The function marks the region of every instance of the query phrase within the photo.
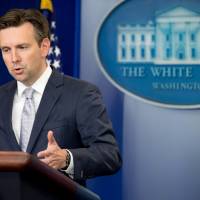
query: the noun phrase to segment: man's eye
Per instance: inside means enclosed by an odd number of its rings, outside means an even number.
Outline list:
[[[4,48],[0,50],[4,53],[5,53],[9,51],[9,49],[8,48]]]
[[[20,46],[20,49],[25,49],[29,47],[26,46]]]

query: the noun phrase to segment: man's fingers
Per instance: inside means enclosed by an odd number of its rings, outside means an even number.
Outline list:
[[[42,151],[38,152],[37,156],[38,158],[42,158],[50,156],[52,154],[47,150]]]
[[[45,163],[49,166],[53,168],[58,169],[62,168],[65,164],[66,156],[66,150],[61,149],[58,145],[54,137],[53,132],[54,131],[48,131],[47,137],[48,141],[47,149],[42,151],[38,152],[37,156],[41,161]]]
[[[58,163],[59,162],[53,159],[50,158],[52,157],[45,157],[47,158],[43,158],[39,160],[51,167],[55,169],[59,169]]]
[[[57,162],[53,161],[51,161],[48,165],[53,168],[56,169],[58,169],[59,168]]]
[[[48,141],[48,145],[51,145],[56,144],[57,146],[57,143],[54,137],[53,132],[54,131],[48,131],[48,136],[47,134]]]
[[[50,162],[49,158],[43,158],[39,160],[48,165],[50,164]]]

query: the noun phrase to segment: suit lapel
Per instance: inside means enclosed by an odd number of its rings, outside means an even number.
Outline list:
[[[16,81],[12,81],[14,82],[11,82],[9,86],[8,86],[6,90],[7,90],[6,94],[7,98],[6,96],[7,101],[5,101],[4,107],[3,105],[4,111],[1,113],[5,113],[4,116],[6,118],[2,121],[5,123],[4,125],[8,131],[6,134],[7,134],[8,140],[11,145],[12,150],[20,151],[21,149],[16,139],[16,137],[13,130],[12,125],[12,111],[14,96],[17,86]]]
[[[55,70],[54,69],[51,76],[49,79],[47,84],[43,95],[37,112],[36,115],[32,131],[27,149],[27,153],[28,151],[30,153],[34,147],[35,144],[39,135],[40,135],[42,129],[52,109],[56,103],[59,98],[61,94],[63,82],[63,75],[58,72]]]

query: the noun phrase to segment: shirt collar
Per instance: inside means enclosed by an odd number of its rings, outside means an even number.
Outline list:
[[[46,69],[36,82],[31,86],[34,90],[42,95],[43,93],[49,78],[50,78],[52,71],[51,67],[49,65]],[[17,81],[17,94],[19,97],[22,96],[22,95],[24,91],[24,90],[28,87],[19,81]]]

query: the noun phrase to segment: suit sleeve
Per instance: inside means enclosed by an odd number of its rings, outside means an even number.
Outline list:
[[[95,86],[88,84],[81,92],[77,103],[76,112],[76,121],[77,125],[82,141],[84,147],[77,149],[70,149],[73,155],[74,161],[74,180],[82,180],[93,177],[112,174],[116,172],[120,168],[121,164],[121,158],[119,152],[118,146],[115,139],[111,123],[107,115],[105,106],[102,101],[102,97],[100,91]]]

